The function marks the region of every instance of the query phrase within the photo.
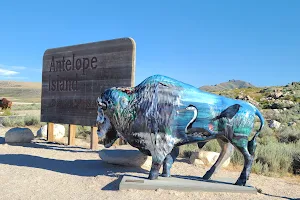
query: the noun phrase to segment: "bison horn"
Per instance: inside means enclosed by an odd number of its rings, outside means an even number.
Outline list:
[[[101,100],[98,96],[97,103],[98,101],[98,106],[99,106],[104,110],[108,109],[107,108],[107,104],[102,102],[102,98]]]
[[[107,108],[107,104],[105,103],[99,102],[99,106],[104,110],[108,109]]]

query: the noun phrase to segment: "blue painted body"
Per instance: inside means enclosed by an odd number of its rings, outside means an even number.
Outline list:
[[[133,146],[152,156],[154,162],[153,173],[158,170],[154,167],[159,165],[171,155],[174,148],[184,144],[220,138],[232,143],[242,151],[246,152],[244,156],[251,157],[248,148],[253,152],[256,146],[255,139],[258,134],[257,132],[249,144],[248,137],[251,133],[255,119],[256,114],[262,122],[260,129],[263,127],[263,119],[257,108],[248,102],[233,99],[203,91],[195,87],[169,77],[159,75],[155,75],[146,79],[135,87],[129,88],[120,88],[116,87],[108,89],[104,92],[98,100],[99,105],[98,109],[99,137],[121,137]],[[243,177],[242,184],[246,183]],[[194,112],[193,110],[186,108],[194,108]],[[152,178],[157,176],[152,174]],[[192,122],[194,117],[196,117],[193,123]],[[191,128],[190,123],[195,130]]]

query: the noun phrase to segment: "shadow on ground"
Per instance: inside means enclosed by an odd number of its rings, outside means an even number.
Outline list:
[[[30,155],[24,154],[0,154],[0,164],[5,164],[15,166],[22,166],[41,169],[72,175],[87,177],[95,177],[101,175],[112,177],[117,177],[117,179],[108,184],[101,189],[104,190],[110,190],[117,191],[123,175],[135,177],[144,178],[148,176],[149,172],[141,168],[135,167],[128,167],[110,164],[106,163],[101,160],[76,160],[72,161],[62,160],[53,159]],[[8,144],[14,146],[19,146],[31,148],[47,149],[52,150],[72,152],[74,153],[81,152],[91,153],[96,151],[92,151],[88,149],[80,147],[74,146],[65,146],[55,143],[44,141],[39,142],[29,143],[20,143]],[[205,180],[198,176],[191,176],[171,175],[176,178],[212,182],[226,184],[233,184],[226,181],[210,180]],[[269,197],[274,197],[292,200],[293,198],[288,197],[284,196],[280,196],[259,192],[262,194]],[[5,138],[0,136],[0,144],[5,144]],[[139,176],[135,176],[127,173],[136,173],[143,174],[143,177]],[[189,162],[185,159],[183,160],[176,160],[176,162]]]
[[[264,193],[260,193],[262,194],[269,197],[273,197],[285,199],[292,200],[300,200],[300,198],[292,198],[284,196],[281,196]]]
[[[5,142],[5,138],[4,137],[0,137],[0,144],[4,144]]]
[[[31,155],[23,154],[0,154],[0,165],[3,164],[15,166],[19,166],[35,168],[47,170],[70,175],[89,177],[95,177],[101,175],[112,177],[120,177],[102,188],[102,190],[118,190],[119,184],[121,180],[120,175],[130,175],[126,173],[134,172],[135,173],[148,174],[148,171],[138,167],[129,167],[117,165],[110,164],[105,162],[100,159],[94,160],[74,160],[74,161],[54,159]],[[13,146],[19,146],[29,148],[45,149],[68,152],[75,153],[94,153],[98,152],[86,148],[75,146],[66,146],[59,144],[46,141],[35,141],[31,143],[8,143],[8,145]],[[0,144],[5,144],[5,138],[0,136]]]
[[[117,177],[119,173],[123,173],[134,172],[147,174],[148,172],[141,168],[128,167],[110,164],[106,163],[101,160],[76,160],[72,161],[62,160],[53,159],[30,155],[22,154],[5,154],[0,156],[0,164],[4,164],[16,166],[22,166],[43,169],[52,171],[71,175],[82,176],[94,177],[99,175],[103,175],[113,177]]]
[[[45,149],[61,151],[68,152],[72,152],[76,153],[80,152],[85,153],[98,152],[87,148],[85,148],[78,146],[65,146],[62,144],[57,143],[53,142],[50,142],[46,140],[40,139],[41,140],[34,141],[30,143],[7,143],[8,145],[13,146],[20,146],[30,148]],[[0,144],[4,144],[5,142],[5,138],[1,137],[0,138]]]

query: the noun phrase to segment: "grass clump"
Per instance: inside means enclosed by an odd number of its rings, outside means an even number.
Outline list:
[[[35,125],[39,125],[40,123],[40,121],[38,117],[37,116],[27,115],[24,117],[24,124],[27,126]]]
[[[5,109],[1,111],[4,111],[2,112],[4,113],[0,114],[0,116],[11,116],[12,114],[11,109]]]
[[[286,127],[282,128],[282,129],[278,135],[279,142],[285,143],[298,142],[300,139],[300,129],[297,127]]]
[[[8,127],[21,127],[25,126],[24,119],[22,117],[10,118],[6,117],[8,118],[4,118],[2,122],[2,125]]]
[[[294,175],[295,174],[300,175],[300,152],[298,152],[294,154],[293,157],[293,161],[292,166]]]
[[[90,136],[91,132],[91,127],[87,126],[76,126],[76,133],[75,137],[85,139]]]
[[[194,144],[189,144],[183,145],[179,147],[179,157],[189,158],[191,156],[192,152],[200,151],[199,150],[199,149],[196,143],[192,143]]]
[[[15,110],[40,110],[41,108],[41,104],[33,103],[31,104],[16,104],[12,106],[12,109]]]
[[[3,122],[2,120],[2,125],[8,127],[19,127],[30,126],[35,125],[33,126],[40,125],[40,121],[38,117],[37,116],[33,116],[27,115],[24,117],[13,117],[15,118],[8,117],[4,118]]]
[[[208,141],[202,149],[203,150],[208,151],[219,152],[217,153],[221,152],[221,148],[217,140],[210,140],[212,141]]]

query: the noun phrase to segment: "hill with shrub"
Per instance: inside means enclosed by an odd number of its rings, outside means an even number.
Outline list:
[[[293,82],[284,86],[258,87],[253,86],[253,85],[245,87],[242,85],[232,89],[217,89],[221,87],[210,88],[204,87],[199,88],[219,95],[226,96],[231,98],[244,100],[251,103],[259,108],[265,119],[265,125],[260,134],[258,140],[258,145],[256,153],[256,158],[252,170],[255,173],[267,175],[292,173],[296,174],[300,174],[300,82]],[[216,141],[209,141],[204,147],[203,149],[220,152],[220,147]],[[191,145],[183,147],[181,150],[182,155],[188,155],[190,151],[197,151],[197,145]],[[232,161],[233,163],[238,165],[243,164],[243,160],[242,156],[239,152],[235,151]],[[258,120],[254,127],[256,131],[259,127],[260,124]],[[229,86],[233,82],[228,82]],[[222,86],[227,85],[223,83]]]

